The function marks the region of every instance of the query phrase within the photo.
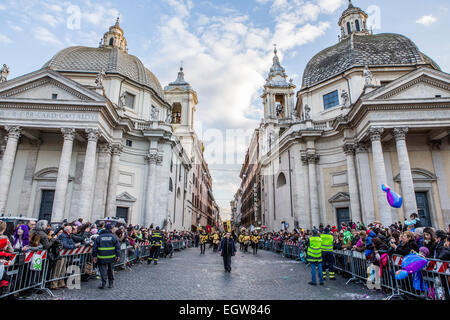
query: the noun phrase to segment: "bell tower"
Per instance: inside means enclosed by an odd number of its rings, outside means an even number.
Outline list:
[[[193,89],[191,85],[185,81],[184,76],[183,67],[180,67],[176,80],[164,88],[164,92],[166,99],[172,106],[172,125],[175,130],[179,128],[185,131],[194,132],[194,114],[196,110],[196,106],[198,103],[197,93]]]
[[[274,51],[273,64],[270,70],[264,86],[264,91],[262,96],[264,107],[264,117],[265,121],[275,121],[285,119],[292,119],[294,110],[294,90],[296,87],[292,82],[292,78],[287,83],[287,75],[284,68],[281,66],[277,52],[276,44],[274,46]]]

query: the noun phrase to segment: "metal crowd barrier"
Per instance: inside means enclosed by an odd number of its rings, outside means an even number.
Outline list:
[[[39,290],[44,291],[51,296],[54,296],[51,290],[60,287],[66,287],[79,288],[80,277],[84,275],[93,276],[98,276],[92,258],[92,246],[81,246],[74,249],[62,249],[60,252],[60,258],[55,261],[50,261],[47,256],[47,251],[41,250],[34,252],[28,252],[24,254],[13,254],[11,260],[3,266],[4,272],[9,278],[9,285],[0,289],[0,299],[29,290]],[[114,263],[114,267],[127,268],[130,263],[149,256],[151,244],[148,242],[140,242],[133,246],[121,243],[121,256],[119,261]],[[186,247],[187,241],[174,241],[173,246],[178,248],[178,250]],[[32,263],[35,267],[40,264],[40,271],[32,270],[31,267]],[[36,255],[35,259],[32,258]]]
[[[12,259],[4,265],[4,272],[8,277],[9,282],[8,287],[3,287],[0,293],[0,298],[2,298],[14,294],[23,292],[27,290],[37,289],[41,288],[42,281],[45,281],[45,268],[47,260],[47,252],[44,250],[40,250],[35,252],[30,252],[18,254],[13,254]],[[32,267],[32,263],[35,269],[40,266],[41,271],[33,270]],[[36,258],[41,256],[40,261]],[[48,289],[42,289],[48,292]],[[32,258],[36,255],[35,260]]]

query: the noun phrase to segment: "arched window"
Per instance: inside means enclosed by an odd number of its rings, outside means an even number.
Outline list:
[[[112,38],[114,37],[110,38],[109,45],[111,45],[111,47],[114,43],[114,38]]]
[[[172,113],[172,123],[175,124],[180,124],[181,122],[181,108],[182,108],[181,104],[177,102],[173,104]]]
[[[359,20],[355,20],[356,29],[357,31],[361,31],[360,26]]]
[[[347,22],[347,29],[349,35],[351,32],[351,27],[350,22]]]
[[[284,174],[282,173],[280,173],[277,180],[277,188],[279,188],[285,185],[286,185],[286,179]]]

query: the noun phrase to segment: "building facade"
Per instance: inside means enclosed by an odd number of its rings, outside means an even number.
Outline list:
[[[118,20],[105,34],[98,48],[75,46],[60,51],[37,71],[0,83],[0,125],[2,133],[0,211],[4,215],[20,215],[57,222],[66,219],[70,221],[80,217],[87,221],[116,216],[124,218],[128,223],[159,226],[163,228],[187,230],[191,229],[192,203],[192,177],[195,164],[191,149],[185,147],[184,134],[177,134],[176,99],[181,98],[193,99],[197,103],[195,91],[174,95],[171,84],[164,90],[155,75],[144,66],[138,58],[128,53],[127,42]],[[192,123],[194,107],[188,120]]]
[[[277,230],[286,222],[293,227],[299,226],[309,228],[323,224],[338,224],[349,220],[367,223],[379,221],[386,225],[409,218],[410,213],[418,213],[424,225],[445,229],[450,220],[450,75],[442,71],[434,61],[421,52],[411,40],[399,34],[371,34],[366,25],[367,14],[350,2],[339,21],[341,35],[338,43],[320,52],[309,61],[303,73],[302,87],[296,94],[296,100],[293,108],[292,85],[284,80],[286,76],[275,54],[274,63],[269,73],[263,97],[265,117],[259,128],[261,135],[259,161],[261,168],[261,208],[269,229]],[[387,185],[404,198],[401,209],[390,208],[381,184]]]

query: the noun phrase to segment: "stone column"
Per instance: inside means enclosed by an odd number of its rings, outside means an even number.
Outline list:
[[[300,226],[302,227],[307,228],[312,228],[312,220],[310,207],[310,203],[309,199],[310,199],[309,193],[310,189],[309,184],[308,161],[306,155],[302,155],[304,156],[301,156],[302,166],[304,181],[304,197],[303,199],[305,200],[303,204],[305,209],[304,210],[304,224]]]
[[[350,198],[351,220],[355,222],[362,221],[360,205],[358,184],[356,177],[355,162],[354,158],[355,146],[354,144],[344,144],[343,148],[346,155],[347,167],[347,171],[349,190]]]
[[[86,221],[91,219],[92,201],[93,190],[95,179],[95,172],[96,156],[97,142],[99,137],[99,133],[98,129],[86,129],[88,141],[85,158],[83,172],[81,187],[80,204],[78,213],[78,217],[82,218]]]
[[[25,171],[22,184],[21,191],[20,200],[18,210],[18,214],[24,216],[29,216],[30,202],[31,195],[32,191],[32,185],[38,157],[39,152],[40,148],[41,142],[40,140],[33,140],[29,143],[33,148],[28,153]]]
[[[144,225],[147,227],[151,225],[152,223],[156,223],[155,218],[155,195],[157,186],[156,185],[156,181],[157,171],[156,166],[158,159],[158,154],[156,150],[150,150],[145,158],[149,164],[148,168],[147,185],[146,199],[145,206],[145,210]]]
[[[386,198],[386,195],[381,188],[381,185],[387,183],[387,178],[386,174],[384,158],[383,153],[381,142],[381,136],[383,132],[383,128],[370,128],[369,133],[372,145],[372,152],[374,168],[376,183],[376,190],[378,207],[380,219],[383,225],[388,226],[392,223],[391,210]],[[370,223],[374,221],[369,221],[366,223]]]
[[[362,207],[361,214],[362,218],[361,222],[363,222],[367,225],[371,222],[375,221],[375,206],[373,197],[372,182],[372,178],[370,169],[368,149],[364,144],[358,143],[356,146],[355,153],[358,184],[360,194],[360,198]]]
[[[317,177],[316,172],[316,165],[319,161],[319,155],[315,154],[308,154],[307,156],[309,176],[310,192],[310,201],[311,219],[312,225],[318,228],[320,223],[321,223],[320,218],[319,202],[318,193]],[[326,221],[321,221],[324,223]]]
[[[96,176],[95,191],[95,195],[93,203],[92,220],[93,221],[100,219],[105,217],[105,212],[108,180],[110,168],[111,160],[111,151],[112,147],[110,143],[104,143],[99,146],[99,153],[97,167]]]
[[[403,201],[403,209],[404,215],[407,219],[411,213],[417,213],[417,207],[413,180],[411,170],[407,148],[406,143],[406,135],[408,131],[408,128],[394,128],[393,133],[396,141],[398,161],[400,173],[401,182],[401,186]]]
[[[70,166],[73,147],[73,142],[75,134],[75,129],[71,128],[62,128],[61,131],[63,135],[64,139],[59,165],[57,178],[56,183],[55,193],[52,212],[52,220],[58,222],[63,221],[67,190]]]
[[[3,157],[4,153],[6,148],[7,138],[6,136],[1,136],[0,145],[0,174],[1,172]]]
[[[116,216],[116,207],[117,187],[119,176],[119,167],[120,155],[123,148],[122,144],[113,144],[111,152],[112,152],[110,169],[110,174],[109,178],[106,205],[106,216],[112,217]]]
[[[21,127],[17,126],[8,126],[4,128],[8,131],[7,142],[6,147],[3,155],[2,166],[0,174],[0,214],[6,214],[5,210],[8,196],[11,179],[13,171],[15,158],[19,139],[21,132]]]

